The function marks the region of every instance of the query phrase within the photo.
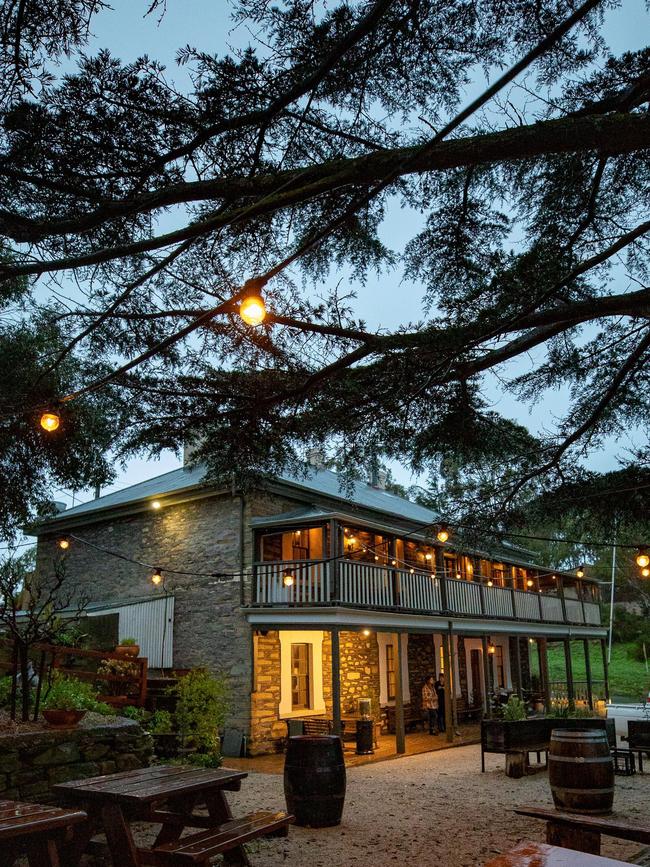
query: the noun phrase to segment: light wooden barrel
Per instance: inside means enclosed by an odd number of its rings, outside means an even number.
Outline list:
[[[549,780],[555,806],[563,811],[591,814],[606,814],[612,811],[614,792],[614,767],[605,730],[587,729],[566,730],[554,729],[551,734],[549,757]]]

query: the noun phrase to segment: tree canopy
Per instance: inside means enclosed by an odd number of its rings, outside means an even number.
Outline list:
[[[211,474],[271,472],[297,462],[309,445],[324,444],[348,470],[380,457],[397,459],[421,473],[434,472],[443,456],[490,480],[465,505],[477,515],[504,514],[560,484],[585,482],[580,460],[613,434],[646,426],[650,346],[648,260],[650,47],[613,56],[606,43],[602,20],[617,3],[546,0],[341,0],[337,2],[229,0],[235,24],[251,33],[249,46],[220,55],[179,46],[178,61],[190,70],[192,86],[180,93],[155,57],[125,64],[105,50],[87,51],[87,40],[100,0],[1,2],[0,231],[6,253],[0,265],[3,312],[2,478],[6,532],[37,508],[45,483],[77,476],[78,486],[111,473],[106,456],[158,450],[195,440]],[[404,277],[422,287],[422,320],[369,329],[338,278],[370,279],[378,269],[393,274],[396,294]],[[554,389],[568,390],[571,406],[536,438],[489,406],[483,387],[489,371],[502,377],[503,389],[530,403]],[[518,76],[442,136],[472,94],[543,44]],[[404,248],[391,249],[382,231],[387,211],[402,208],[418,215],[420,225]],[[237,315],[239,301],[249,290],[262,291],[269,314],[261,327],[247,326]],[[28,428],[45,405],[59,405],[63,424],[49,443]],[[629,456],[627,473],[648,474],[648,448]],[[552,34],[577,9],[576,22],[560,37]],[[143,3],[143,14],[164,14],[163,3]],[[75,68],[61,76],[57,64],[65,55]],[[533,360],[525,367],[508,364],[522,356]],[[14,382],[9,372],[27,359]]]

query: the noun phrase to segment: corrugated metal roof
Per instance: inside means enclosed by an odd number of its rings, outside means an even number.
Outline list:
[[[286,474],[280,475],[271,480],[322,496],[339,500],[346,503],[393,515],[418,523],[431,523],[439,517],[433,511],[389,492],[359,481],[353,483],[351,496],[347,496],[342,487],[340,477],[334,472],[323,469],[315,469],[305,476]],[[59,522],[68,518],[80,516],[152,499],[156,497],[204,486],[205,466],[198,464],[177,469],[66,510],[56,515],[52,520]]]

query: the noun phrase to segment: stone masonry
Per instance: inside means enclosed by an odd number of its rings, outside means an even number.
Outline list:
[[[70,780],[134,769],[148,766],[153,752],[151,737],[143,732],[138,724],[124,718],[102,717],[96,714],[88,714],[78,727],[59,730],[54,729],[15,734],[0,735],[0,751],[2,758],[0,769],[0,797],[27,801],[50,802],[55,799],[50,790],[54,784]]]

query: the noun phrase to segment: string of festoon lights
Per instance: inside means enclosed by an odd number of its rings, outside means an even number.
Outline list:
[[[427,551],[423,554],[426,571],[411,562],[394,554],[386,554],[385,541],[370,546],[360,540],[354,531],[349,530],[344,533],[344,551],[326,558],[318,558],[319,563],[331,563],[348,559],[358,552],[371,556],[381,567],[399,569],[410,573],[429,574],[435,577],[450,577],[444,565],[439,566],[434,553]],[[57,538],[56,543],[62,552],[67,552],[73,542],[151,571],[150,580],[153,585],[164,587],[164,574],[215,579],[219,581],[240,579],[251,571],[246,569],[229,572],[219,571],[205,572],[149,563],[100,545],[75,534],[68,534]],[[430,530],[443,548],[450,542],[448,550],[454,551],[462,545],[451,542],[452,528],[456,530],[462,529],[486,535],[488,531],[457,524],[441,523],[437,521],[420,525],[399,537],[404,540]],[[650,545],[623,544],[617,547],[636,551],[635,560],[642,578],[650,578]],[[584,544],[595,547],[611,547],[611,543],[598,541],[586,543],[573,540],[498,531],[499,538],[515,536],[521,539],[540,540]],[[286,568],[282,575],[283,585],[288,588],[294,585],[301,561],[295,561],[295,565]],[[470,559],[468,570],[472,575],[472,580],[482,582],[488,587],[494,586],[493,576],[482,576],[475,572]],[[568,575],[564,569],[542,571],[536,570],[537,581],[543,578],[557,579],[557,573]],[[573,573],[578,580],[586,577],[587,567],[583,562]],[[535,588],[535,582],[530,575],[525,578],[528,590]],[[162,507],[160,501],[154,500],[151,505],[156,510]],[[462,571],[456,571],[455,578],[462,579]],[[310,564],[306,559],[305,566]]]

